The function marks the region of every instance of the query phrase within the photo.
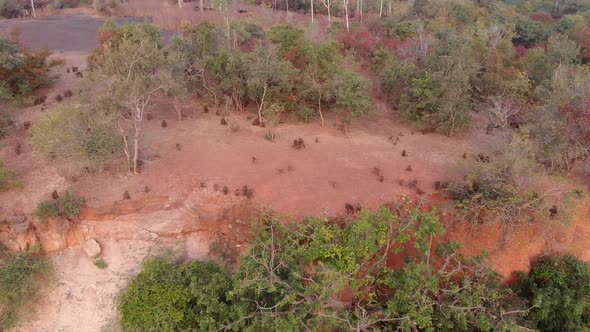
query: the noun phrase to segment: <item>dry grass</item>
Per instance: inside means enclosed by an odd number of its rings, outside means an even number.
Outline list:
[[[201,12],[192,10],[199,2],[185,3],[184,8],[179,8],[164,1],[154,0],[131,0],[119,8],[118,16],[150,17],[155,24],[163,29],[174,31],[182,31],[183,27],[204,22],[208,22],[216,24],[224,24],[224,19],[218,10]],[[325,32],[328,27],[327,18],[317,14],[315,27],[310,27],[310,16],[298,13],[281,11],[276,11],[258,6],[238,2],[230,5],[230,21],[245,20],[250,20],[266,28],[276,25],[289,23],[304,29],[310,38],[314,40],[320,40],[325,38]],[[239,9],[248,11],[244,14],[241,14],[236,11]],[[212,6],[205,1],[205,7]]]

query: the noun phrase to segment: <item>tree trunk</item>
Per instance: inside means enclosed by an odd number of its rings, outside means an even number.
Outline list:
[[[288,15],[289,13],[289,0],[285,0],[286,2],[286,11]]]
[[[200,11],[203,12],[204,12],[204,0],[200,0]]]
[[[130,155],[129,146],[126,133],[125,132],[120,123],[120,121],[117,121],[117,126],[118,126],[122,136],[124,143],[124,152],[126,157],[127,165],[127,170],[130,171],[131,169],[131,159]]]
[[[392,12],[392,0],[389,0],[388,3],[388,15],[391,16]]]
[[[318,109],[321,120],[321,124],[323,128],[324,126],[324,119],[321,107],[321,95],[318,99]]]
[[[311,6],[311,22],[313,25],[314,19],[314,0],[310,0]]]
[[[264,103],[265,94],[266,94],[267,85],[265,82],[263,89],[263,94],[258,109],[259,124],[261,127],[263,123],[262,112],[263,107]]]
[[[179,8],[182,8],[183,6],[183,2],[185,1],[181,0],[178,0],[178,4]]]
[[[134,174],[139,174],[138,169],[139,146],[139,141],[141,129],[141,124],[137,122],[134,122],[134,143],[133,164],[133,170]]]
[[[379,16],[380,17],[382,17],[383,7],[383,0],[380,0]]]
[[[328,15],[328,20],[331,25],[331,3],[328,1],[327,11]]]
[[[182,109],[180,105],[179,101],[177,97],[174,97],[173,102],[174,107],[177,114],[178,120],[179,121],[183,120],[182,119]]]
[[[34,1],[35,0],[31,0],[31,6],[33,18],[36,18],[36,13]]]
[[[346,26],[347,32],[349,32],[349,23],[348,6],[348,0],[343,0],[344,5],[345,9]]]

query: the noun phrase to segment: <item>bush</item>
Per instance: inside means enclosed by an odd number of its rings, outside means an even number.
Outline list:
[[[23,306],[27,305],[38,297],[38,286],[37,277],[48,270],[47,264],[41,259],[34,255],[37,250],[33,249],[19,253],[12,253],[6,248],[0,245],[0,330],[10,329],[16,325],[19,313]]]
[[[8,190],[14,188],[18,188],[22,187],[22,183],[19,179],[18,174],[14,171],[5,167],[4,163],[0,161],[0,190]]]
[[[529,274],[519,273],[519,282],[516,287],[520,295],[528,299],[533,307],[528,315],[537,325],[541,331],[584,331],[590,329],[590,264],[582,261],[573,256],[548,255],[540,258],[533,264]]]
[[[82,200],[79,198],[71,191],[66,191],[63,195],[54,200],[46,201],[39,203],[34,214],[39,219],[44,222],[51,218],[57,218],[61,217],[69,219],[78,217],[80,212],[80,208],[82,204]]]
[[[104,116],[101,112],[83,112],[79,106],[71,105],[63,105],[51,111],[47,117],[35,124],[32,133],[32,141],[37,150],[44,155],[59,159],[80,158],[95,162],[107,162],[124,148],[120,137],[116,135],[108,116]]]
[[[525,220],[533,220],[539,216],[535,213],[543,204],[545,198],[534,192],[532,187],[535,183],[535,164],[530,146],[519,138],[515,138],[511,144],[496,150],[489,154],[480,154],[469,160],[465,166],[468,174],[462,180],[450,183],[447,190],[457,203],[457,207],[470,219],[474,221],[493,220],[500,220],[506,222],[517,222]]]
[[[49,84],[56,78],[50,74],[52,68],[62,63],[62,61],[55,59],[51,60],[49,59],[52,54],[48,49],[33,50],[23,47],[18,34],[13,34],[10,40],[5,37],[0,35],[0,62],[0,100],[10,100],[24,97],[33,90]]]
[[[229,315],[227,292],[231,289],[232,281],[229,275],[212,262],[195,262],[176,264],[165,258],[158,258],[147,261],[144,265],[143,271],[132,281],[122,297],[119,307],[121,314],[121,325],[122,331],[211,331],[218,330],[222,324],[226,322]]]

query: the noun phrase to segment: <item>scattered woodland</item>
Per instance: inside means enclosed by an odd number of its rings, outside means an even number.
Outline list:
[[[36,154],[45,160],[80,163],[87,167],[140,176],[143,168],[144,127],[151,115],[146,111],[157,98],[171,99],[175,118],[183,122],[186,103],[195,98],[203,102],[202,113],[216,113],[229,135],[240,130],[236,117],[247,112],[252,125],[265,128],[259,144],[274,144],[284,123],[318,123],[323,127],[334,126],[347,136],[357,119],[374,114],[379,104],[423,135],[467,136],[477,127],[501,139],[490,150],[463,155],[457,169],[463,176],[444,175],[431,186],[453,204],[452,216],[423,201],[424,191],[415,186],[417,197],[404,197],[376,211],[347,203],[345,217],[311,216],[292,223],[275,211],[264,211],[253,223],[247,252],[239,254],[226,243],[213,243],[211,262],[179,261],[167,256],[146,260],[142,272],[130,281],[119,302],[120,328],[124,331],[583,331],[590,329],[590,265],[573,256],[550,252],[535,259],[530,271],[520,271],[509,285],[487,265],[486,253],[473,258],[460,254],[461,243],[444,241],[444,220],[477,225],[501,222],[507,235],[514,224],[570,222],[576,206],[586,199],[590,173],[590,1],[586,0],[482,0],[344,1],[316,0],[253,1],[245,7],[226,0],[192,2],[169,1],[194,15],[212,15],[214,19],[184,26],[165,42],[158,21],[120,25],[109,19],[97,33],[98,48],[88,55],[85,70],[67,67],[49,50],[28,49],[17,32],[0,33],[0,102],[21,107],[56,102],[39,121],[25,124]],[[2,248],[0,252],[0,330],[17,325],[18,313],[35,295],[49,269],[37,247],[18,254]],[[42,222],[55,218],[77,219],[85,201],[72,190],[39,203],[34,215]],[[34,1],[38,15],[46,9],[89,8],[107,16],[137,5],[132,1]],[[58,74],[67,70],[82,80],[78,91],[66,90],[50,96],[37,92],[52,85]],[[0,162],[0,191],[12,191],[26,186],[18,171]],[[29,13],[33,1],[0,0],[0,15],[15,19]],[[260,22],[252,8],[273,16],[291,12],[296,18],[272,26]],[[0,111],[0,138],[10,136],[14,126],[9,114]],[[299,150],[312,143],[299,138],[291,146]],[[236,194],[253,198],[256,192],[247,186]],[[244,7],[253,14],[236,20],[235,12]],[[372,172],[383,182],[381,171],[377,167]],[[393,145],[400,137],[390,136]]]

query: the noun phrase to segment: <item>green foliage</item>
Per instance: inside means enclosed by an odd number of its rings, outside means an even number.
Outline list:
[[[279,25],[271,28],[268,34],[268,39],[278,46],[280,52],[284,53],[289,50],[296,48],[304,44],[304,31],[300,29],[293,27],[289,25]]]
[[[383,208],[375,212],[362,211],[357,219],[340,222],[311,217],[297,223],[284,224],[270,216],[265,217],[248,253],[240,260],[240,267],[232,277],[212,263],[197,262],[176,264],[164,259],[151,260],[146,263],[143,271],[130,285],[124,294],[120,307],[122,330],[127,331],[233,330],[246,331],[357,330],[419,330],[468,331],[517,330],[522,322],[521,304],[509,289],[501,288],[498,276],[485,267],[485,260],[481,258],[466,258],[457,253],[458,245],[453,243],[432,246],[445,232],[435,211],[423,211],[412,203],[405,200],[394,210]],[[392,258],[404,254],[409,264],[392,268],[386,263]],[[351,294],[353,300],[343,300],[338,296],[343,292]],[[404,251],[412,246],[417,250]]]
[[[590,264],[569,255],[562,256],[558,255],[548,255],[540,258],[533,264],[529,274],[520,273],[517,288],[520,294],[531,302],[533,308],[528,315],[537,325],[541,331],[583,331],[590,328]]]
[[[23,185],[18,176],[16,172],[6,167],[3,162],[0,161],[0,191],[7,190],[15,188],[21,188]]]
[[[35,89],[48,85],[56,78],[50,74],[51,69],[62,62],[56,59],[49,59],[52,54],[48,49],[32,50],[22,46],[20,42],[20,36],[17,34],[12,35],[10,39],[0,34],[0,100],[10,100],[24,97]]]
[[[47,264],[40,258],[35,255],[36,250],[32,249],[24,252],[16,253],[11,252],[6,248],[0,245],[0,329],[7,330],[16,326],[20,310],[38,297],[39,286],[37,278],[48,270]]]
[[[46,117],[35,124],[32,133],[32,141],[37,150],[43,155],[58,159],[69,159],[69,158],[86,160],[96,163],[107,162],[114,157],[121,151],[122,143],[115,130],[111,117],[101,112],[95,112],[91,110],[84,110],[78,105],[63,105],[50,111]]]
[[[520,19],[516,22],[516,31],[519,37],[523,42],[533,44],[543,43],[548,39],[551,34],[551,29],[541,22],[535,21],[528,19],[524,18]]]
[[[83,201],[75,195],[72,191],[67,191],[56,199],[46,201],[39,203],[35,212],[34,215],[42,221],[47,222],[51,218],[61,218],[74,219],[78,217],[80,213],[80,209]]]
[[[99,269],[105,269],[109,266],[108,265],[104,260],[102,257],[99,257],[94,260],[94,265]]]
[[[227,293],[231,288],[231,277],[212,262],[196,262],[177,264],[163,258],[159,258],[146,261],[143,271],[132,281],[122,297],[119,307],[122,317],[120,323],[123,331],[208,331],[217,330],[227,319],[230,313],[227,301]]]

